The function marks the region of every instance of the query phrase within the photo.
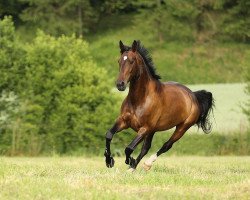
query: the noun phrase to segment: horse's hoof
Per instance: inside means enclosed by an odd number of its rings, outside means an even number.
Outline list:
[[[108,168],[112,168],[114,165],[115,161],[114,161],[113,157],[106,157],[106,165]]]
[[[145,171],[149,171],[151,169],[152,165],[148,165],[145,163],[144,162],[143,167]]]
[[[130,167],[127,171],[127,172],[132,173],[137,169],[135,169]]]
[[[136,168],[137,164],[136,166],[136,161],[133,157],[129,157],[129,159],[127,159],[126,158],[125,163],[131,167],[129,168]]]

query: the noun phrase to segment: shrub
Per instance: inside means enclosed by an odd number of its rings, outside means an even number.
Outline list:
[[[0,67],[1,71],[5,70],[6,76],[0,78],[1,88],[7,91],[14,91],[19,100],[19,112],[15,115],[13,120],[17,122],[15,130],[13,128],[3,130],[0,134],[0,141],[4,134],[11,135],[7,149],[5,143],[5,153],[20,154],[24,153],[35,154],[43,152],[70,153],[68,152],[83,150],[87,148],[97,149],[100,143],[103,140],[106,129],[111,125],[115,118],[116,108],[115,104],[117,99],[111,92],[109,77],[105,69],[100,68],[93,62],[86,42],[73,36],[69,37],[64,36],[57,38],[39,32],[33,42],[27,45],[18,45],[23,55],[14,57],[14,53],[17,49],[13,25],[10,18],[5,18],[1,23],[1,34],[0,43],[2,47],[0,54],[2,58],[8,50],[9,54],[2,59]],[[13,56],[14,60],[10,57]]]

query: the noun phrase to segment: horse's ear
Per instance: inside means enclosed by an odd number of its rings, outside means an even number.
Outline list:
[[[138,44],[136,40],[135,39],[132,45],[132,50],[134,53],[137,49]]]
[[[125,47],[121,40],[119,42],[120,50],[121,54],[125,52]]]

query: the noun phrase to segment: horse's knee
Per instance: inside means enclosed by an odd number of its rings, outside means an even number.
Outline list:
[[[130,156],[133,151],[134,150],[129,147],[127,147],[126,146],[125,151],[126,156]]]
[[[108,140],[112,140],[114,134],[109,130],[108,132],[107,130],[106,136],[107,141]]]

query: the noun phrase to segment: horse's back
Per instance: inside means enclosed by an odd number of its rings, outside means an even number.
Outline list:
[[[193,93],[189,88],[184,85],[181,84],[177,82],[172,81],[161,83],[166,87],[172,87],[182,89],[186,91],[187,91],[187,92],[192,94]]]

